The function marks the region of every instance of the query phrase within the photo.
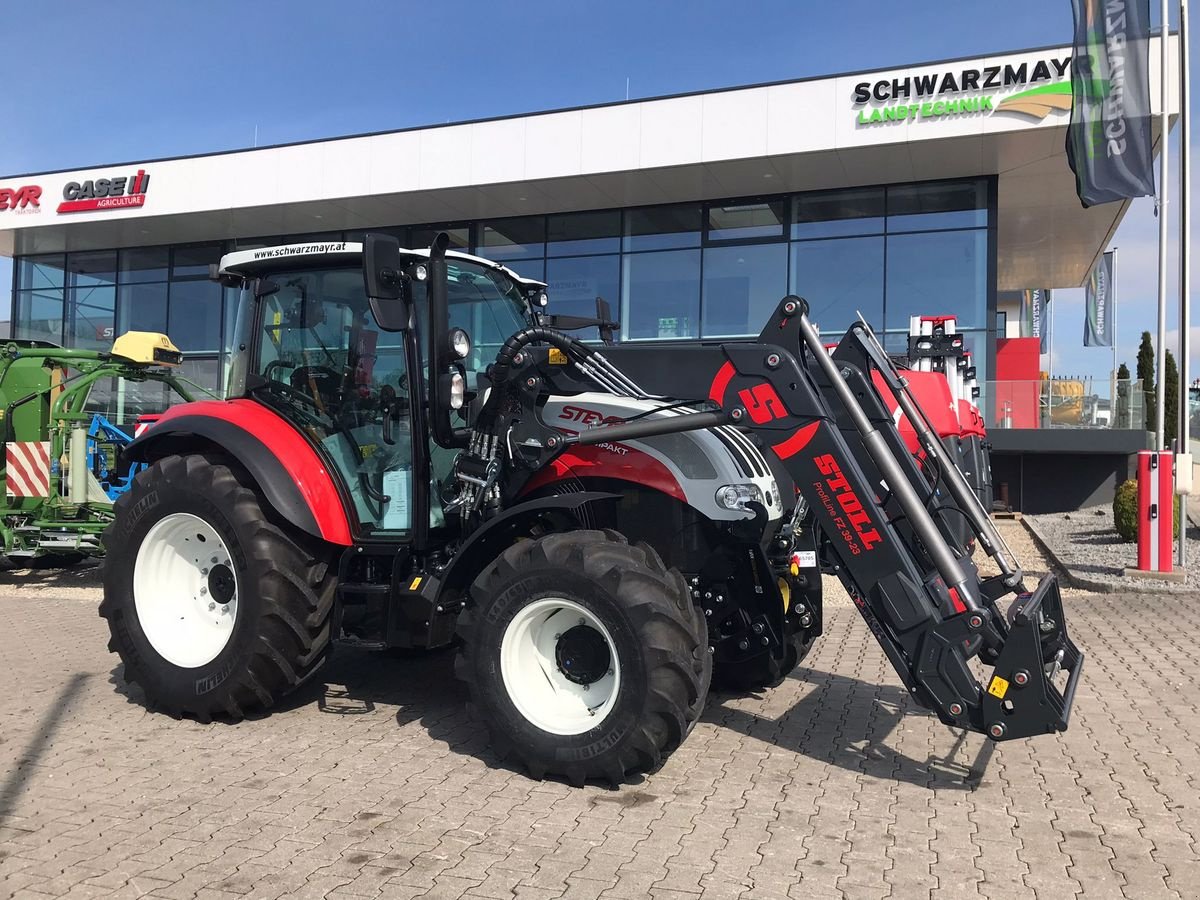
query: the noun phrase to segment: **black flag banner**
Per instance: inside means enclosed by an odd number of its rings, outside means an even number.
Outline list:
[[[1111,347],[1113,342],[1112,325],[1112,315],[1115,299],[1113,272],[1113,251],[1105,252],[1093,270],[1085,287],[1085,301],[1084,346]]]
[[[1069,164],[1076,177],[1077,193],[1084,206],[1155,194],[1151,142],[1151,112],[1149,88],[1149,0],[1072,0],[1075,20],[1072,72],[1073,104],[1065,143]]]

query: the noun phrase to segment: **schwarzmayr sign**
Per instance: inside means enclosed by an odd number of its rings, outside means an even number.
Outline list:
[[[1069,110],[1071,103],[1071,82],[1066,78],[1072,60],[1070,55],[1051,59],[960,69],[858,83],[854,87],[853,102],[857,109],[857,125],[870,125],[878,123],[986,113],[999,109],[1041,119],[1054,109]],[[999,98],[998,94],[1026,85],[1030,89]],[[885,104],[870,108],[867,104]]]

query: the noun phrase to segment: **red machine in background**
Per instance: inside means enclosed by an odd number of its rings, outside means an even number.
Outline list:
[[[907,358],[909,388],[918,399],[932,429],[939,437],[974,490],[985,510],[992,510],[993,496],[988,442],[984,417],[977,404],[980,393],[977,381],[977,372],[961,335],[957,333],[955,316],[915,316],[911,318]],[[878,384],[890,411],[896,416],[897,426],[906,445],[920,459],[924,459],[915,429],[897,406],[894,398]]]

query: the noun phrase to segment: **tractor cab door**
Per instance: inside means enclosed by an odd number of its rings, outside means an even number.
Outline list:
[[[257,359],[247,380],[247,392],[289,420],[315,443],[341,480],[357,518],[360,537],[378,536],[396,540],[411,532],[413,520],[413,453],[408,370],[404,332],[387,332],[378,327],[365,296],[361,268],[276,273],[257,307]]]

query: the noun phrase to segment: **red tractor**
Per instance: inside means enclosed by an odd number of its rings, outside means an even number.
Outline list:
[[[612,346],[581,341],[567,332],[588,326],[612,333],[602,306],[595,320],[547,316],[544,286],[480,258],[446,252],[444,235],[427,251],[406,251],[387,236],[369,235],[364,243],[297,245],[229,253],[214,276],[242,290],[227,400],[174,406],[128,448],[129,458],[149,464],[120,501],[107,533],[103,614],[129,680],[140,683],[150,703],[174,715],[235,718],[272,705],[320,667],[331,646],[436,648],[459,641],[457,671],[501,755],[513,754],[533,773],[619,781],[655,766],[684,739],[702,711],[712,678],[753,690],[774,685],[796,666],[821,631],[820,566],[838,574],[915,699],[948,723],[1007,739],[1065,729],[1083,659],[1069,637],[1054,577],[1027,592],[1019,567],[865,323],[852,327],[832,356],[823,350],[800,298],[784,298],[756,342],[685,346]],[[880,373],[939,470],[936,484],[908,450],[871,379]],[[959,533],[964,518],[1002,574],[981,580]],[[984,684],[972,668],[979,660],[995,669]]]

